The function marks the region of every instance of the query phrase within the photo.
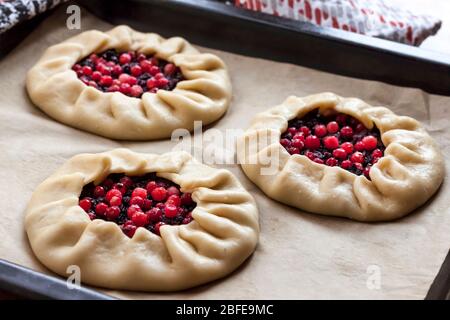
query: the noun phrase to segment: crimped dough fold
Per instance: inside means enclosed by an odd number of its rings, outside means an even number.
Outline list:
[[[258,211],[253,198],[242,186],[234,175],[223,169],[216,169],[203,165],[184,152],[173,152],[160,155],[135,153],[125,149],[116,149],[106,153],[76,155],[34,190],[26,212],[25,227],[32,249],[40,261],[51,270],[63,276],[67,276],[66,271],[69,265],[80,266],[82,282],[107,288],[152,291],[168,291],[179,290],[202,284],[224,276],[236,269],[255,249],[259,236]],[[121,172],[136,175],[153,172],[180,185],[182,192],[192,192],[192,197],[197,204],[192,213],[194,219],[190,224],[174,226],[168,225],[160,227],[161,237],[154,234],[144,228],[139,228],[131,239],[124,235],[117,224],[97,219],[92,221],[78,204],[78,198],[84,185],[93,182],[99,182],[109,174]]]
[[[231,85],[224,61],[212,54],[200,53],[184,39],[177,37],[165,39],[154,33],[140,33],[126,26],[119,26],[107,32],[93,30],[82,33],[54,46],[49,47],[37,63],[28,72],[26,84],[29,95],[33,103],[53,118],[65,124],[109,138],[127,140],[149,140],[169,137],[174,129],[181,128],[192,130],[195,120],[202,121],[204,125],[213,122],[222,116],[227,109],[231,98]],[[93,52],[100,52],[112,48],[122,51],[133,50],[164,59],[179,66],[185,78],[172,91],[160,90],[155,94],[146,92],[140,99],[127,96],[118,92],[106,93],[85,85],[77,77],[76,73],[71,68],[75,63]]]
[[[239,140],[237,151],[242,168],[246,175],[270,197],[286,204],[311,212],[327,215],[341,216],[361,221],[382,221],[395,219],[404,216],[423,204],[437,191],[444,177],[444,162],[440,150],[418,121],[409,117],[396,115],[386,107],[374,107],[356,98],[343,98],[331,93],[322,93],[301,98],[292,96],[285,100],[282,104],[255,116],[251,126]],[[321,113],[340,112],[348,114],[359,120],[369,129],[375,125],[380,131],[382,141],[386,147],[385,154],[370,170],[370,181],[363,176],[358,176],[338,167],[332,167],[315,163],[302,155],[290,155],[279,143],[281,134],[287,129],[288,121],[297,117],[301,117],[317,107]],[[272,159],[269,166],[268,158]],[[270,166],[271,170],[264,173]]]

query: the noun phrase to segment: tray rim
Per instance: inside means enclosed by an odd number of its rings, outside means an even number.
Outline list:
[[[53,299],[76,300],[116,300],[117,298],[110,296],[93,289],[91,289],[84,285],[77,287],[69,288],[64,280],[59,277],[42,273],[6,260],[0,258],[0,288],[9,293],[15,294],[22,298],[43,300]]]

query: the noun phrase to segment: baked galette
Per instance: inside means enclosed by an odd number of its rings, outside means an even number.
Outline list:
[[[32,250],[40,261],[51,270],[63,276],[67,276],[67,268],[72,265],[80,267],[82,282],[107,288],[152,291],[169,291],[183,289],[202,284],[224,276],[233,271],[251,255],[257,244],[259,232],[258,212],[253,198],[229,171],[209,167],[200,163],[184,152],[173,152],[160,155],[135,153],[125,149],[117,149],[106,153],[76,155],[35,189],[26,211],[25,226]]]
[[[440,150],[418,121],[406,116],[398,116],[385,107],[374,107],[356,98],[343,98],[331,93],[323,93],[302,98],[290,97],[280,105],[255,116],[251,126],[238,141],[238,154],[244,173],[270,197],[286,204],[315,213],[345,217],[362,221],[378,221],[395,219],[404,216],[423,204],[437,191],[444,177],[444,163]]]
[[[212,54],[201,53],[185,40],[178,37],[165,39],[154,33],[140,33],[126,26],[119,26],[107,32],[93,30],[82,33],[56,45],[50,47],[27,74],[27,90],[32,101],[47,114],[57,120],[68,125],[113,139],[145,140],[169,137],[174,129],[181,128],[192,130],[196,120],[208,124],[220,118],[228,107],[231,97],[231,85],[224,61]]]

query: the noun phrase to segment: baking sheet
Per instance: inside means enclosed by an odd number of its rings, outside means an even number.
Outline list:
[[[252,257],[242,266],[228,277],[200,287],[177,293],[139,293],[104,290],[109,294],[124,298],[176,299],[320,299],[338,298],[347,299],[423,299],[450,246],[450,218],[447,197],[450,193],[450,187],[446,179],[437,195],[424,206],[405,218],[389,223],[364,224],[343,219],[310,214],[278,203],[268,198],[248,180],[237,165],[218,165],[232,171],[255,197],[260,211],[261,233],[259,246]],[[37,60],[46,48],[80,32],[91,29],[108,30],[112,26],[83,11],[80,30],[67,30],[64,5],[30,35],[24,42],[0,62],[0,196],[0,257],[45,273],[51,273],[35,259],[28,244],[23,226],[25,207],[35,187],[73,155],[86,152],[100,152],[118,147],[126,147],[139,152],[168,152],[178,143],[167,140],[148,142],[117,142],[71,128],[52,120],[33,105],[28,98],[24,86],[26,72]],[[450,155],[450,98],[428,94],[416,89],[402,88],[376,82],[348,78],[288,64],[252,58],[204,48],[199,48],[203,51],[214,53],[221,57],[228,66],[232,80],[234,96],[229,110],[224,117],[210,127],[224,132],[228,129],[245,129],[255,113],[262,111],[279,103],[290,95],[302,96],[324,91],[331,91],[343,96],[355,96],[375,105],[387,105],[398,114],[411,116],[421,121],[440,145],[445,156]]]

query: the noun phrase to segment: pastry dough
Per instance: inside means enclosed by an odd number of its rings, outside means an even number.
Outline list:
[[[57,120],[68,125],[103,136],[115,139],[144,140],[164,138],[169,137],[174,129],[181,128],[192,130],[196,119],[206,125],[220,118],[228,107],[231,97],[231,85],[224,62],[214,54],[200,53],[184,39],[177,37],[165,39],[154,33],[140,33],[126,26],[119,26],[107,32],[93,30],[82,33],[47,49],[36,65],[32,67],[27,76],[27,90],[32,101],[47,114]],[[163,59],[173,63],[180,68],[185,79],[177,84],[173,91],[160,90],[156,93],[144,93],[141,99],[130,97],[118,92],[105,93],[82,83],[71,68],[76,62],[94,52],[100,52],[112,48],[123,51],[132,50]]]
[[[343,98],[331,93],[323,93],[300,98],[291,96],[280,105],[255,116],[251,126],[238,141],[238,155],[244,173],[270,197],[286,204],[315,213],[345,217],[361,221],[377,221],[390,220],[404,216],[426,202],[438,189],[444,177],[444,164],[442,155],[432,138],[428,135],[419,122],[409,117],[396,115],[385,107],[373,107],[356,98]],[[386,147],[384,156],[371,168],[369,180],[362,176],[358,176],[339,167],[332,167],[314,163],[305,156],[296,154],[291,156],[280,144],[280,136],[287,128],[287,121],[302,116],[316,108],[323,114],[333,110],[353,116],[371,130],[375,124],[380,131],[383,143]],[[273,171],[264,172],[271,167]],[[270,165],[267,159],[271,159]]]
[[[69,265],[79,265],[81,272],[81,282],[106,288],[154,291],[169,291],[189,288],[224,276],[235,270],[255,249],[259,236],[258,212],[253,198],[228,170],[216,169],[203,165],[184,152],[174,152],[161,155],[135,153],[125,149],[117,149],[112,151],[98,154],[84,154],[73,157],[36,189],[30,201],[26,212],[25,227],[33,251],[41,262],[50,269],[63,276],[67,276],[66,270]],[[144,228],[139,228],[130,240],[115,223],[102,220],[90,220],[78,203],[78,198],[83,186],[91,182],[98,183],[109,174],[120,172],[135,175],[153,172],[180,185],[182,192],[192,192],[192,198],[198,204],[192,213],[194,220],[189,224],[173,226],[169,225],[161,226],[161,238]]]

